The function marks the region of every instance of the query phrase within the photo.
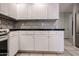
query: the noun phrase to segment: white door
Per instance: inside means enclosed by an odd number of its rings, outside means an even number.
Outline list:
[[[48,51],[48,35],[35,35],[35,50],[44,51]]]

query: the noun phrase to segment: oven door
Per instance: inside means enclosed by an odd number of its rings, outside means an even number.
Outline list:
[[[8,40],[7,36],[0,36],[0,56],[7,56],[8,51],[7,50],[7,38]]]

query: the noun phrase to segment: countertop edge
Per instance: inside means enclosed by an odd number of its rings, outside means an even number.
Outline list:
[[[10,29],[10,31],[28,31],[26,30],[33,31],[31,30],[36,31],[38,31],[36,30],[41,31],[64,31],[66,29]]]

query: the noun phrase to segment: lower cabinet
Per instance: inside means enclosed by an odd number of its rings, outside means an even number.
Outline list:
[[[35,42],[35,50],[38,51],[48,51],[48,35],[36,35],[34,36]]]
[[[48,51],[59,52],[63,52],[64,50],[64,32],[62,31],[49,31],[47,35],[46,31],[44,34],[44,31],[42,35],[42,32],[38,31],[39,32],[34,32],[34,30],[32,35],[32,33],[28,34],[23,34],[23,33],[19,35],[20,39],[20,50],[25,50],[29,51],[27,50],[38,51]],[[20,33],[21,33],[21,32],[20,31]],[[25,32],[24,31],[24,33],[25,33]]]
[[[57,38],[56,40],[57,36],[55,35],[49,35],[49,51],[58,51],[57,47],[58,48]]]
[[[8,55],[11,56],[15,55],[18,51],[19,50],[18,41],[19,41],[18,38],[18,32],[16,31],[12,31],[14,32],[10,32],[8,42]]]
[[[59,52],[64,51],[64,32],[62,31],[57,31],[57,35],[56,33],[57,37],[56,40],[57,38],[58,48],[57,46],[58,51],[61,51]]]
[[[20,38],[20,50],[34,50],[34,42],[33,35],[21,35]]]
[[[20,31],[16,32],[18,31],[14,31],[10,33],[8,42],[10,42],[8,44],[9,48],[8,46],[9,51],[9,55],[12,55],[10,56],[17,54],[15,53],[19,50],[25,51],[23,50],[28,51],[48,51],[59,52],[63,52],[64,50],[64,31],[51,31],[45,32],[35,31],[37,32],[31,31],[26,31],[28,32],[24,31],[22,31],[18,32]]]
[[[57,31],[53,34],[49,34],[49,51],[53,51],[62,52],[64,51],[64,32],[62,31]]]

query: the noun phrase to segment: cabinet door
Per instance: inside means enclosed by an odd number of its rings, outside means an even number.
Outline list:
[[[34,42],[33,35],[21,35],[20,38],[20,50],[34,50]]]
[[[64,51],[64,31],[58,31],[56,35],[57,35],[57,39],[58,41],[57,40],[58,46],[58,51]]]
[[[58,40],[57,41],[57,36],[55,35],[49,35],[49,51],[57,51],[58,49],[57,48],[59,47],[57,42]]]
[[[57,3],[51,3],[49,4],[48,5],[48,9],[47,13],[48,15],[48,19],[59,19],[59,4]]]
[[[52,34],[53,32],[49,34],[49,51],[64,51],[64,35],[63,31],[59,31],[55,32],[54,34]]]
[[[19,31],[19,34],[22,35],[33,35],[33,31]]]
[[[35,19],[47,19],[47,7],[45,6],[39,6],[33,5],[32,8],[32,18]]]
[[[22,4],[17,4],[17,19],[28,19],[28,14],[27,16],[28,9],[28,5],[26,4],[24,4],[20,3]]]
[[[47,19],[47,7],[45,6],[41,6],[30,4],[28,4],[28,17],[29,21],[31,19]]]
[[[8,16],[9,9],[8,5],[9,7],[8,3],[1,3],[0,6],[0,13],[1,13]]]
[[[9,9],[8,13],[10,14],[7,14],[11,17],[16,18],[17,16],[17,8],[16,3],[9,3],[8,5]]]
[[[8,49],[10,57],[11,56],[15,55],[18,51],[19,50],[18,45],[18,32],[11,32],[9,36],[8,45]],[[12,34],[13,34],[13,35],[12,36]]]
[[[33,36],[35,37],[35,50],[42,51],[48,51],[48,35],[37,35]]]

